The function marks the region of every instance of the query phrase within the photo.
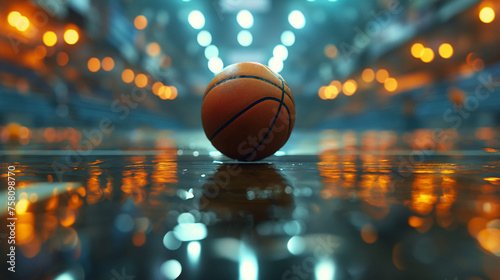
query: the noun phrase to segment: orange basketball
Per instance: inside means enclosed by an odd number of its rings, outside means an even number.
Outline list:
[[[293,129],[295,117],[295,107],[293,95],[283,78],[266,66],[258,63],[250,62],[244,62],[228,66],[211,81],[204,94],[201,112],[202,124],[206,135],[216,149],[225,155],[231,158],[244,161],[256,161],[272,155],[286,143]]]

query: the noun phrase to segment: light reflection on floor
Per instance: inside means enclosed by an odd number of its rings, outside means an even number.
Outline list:
[[[500,274],[500,171],[497,139],[489,139],[489,145],[464,147],[462,136],[450,135],[451,142],[444,142],[431,153],[421,149],[423,141],[408,140],[426,136],[426,132],[417,132],[410,137],[389,132],[363,133],[324,131],[320,133],[297,133],[280,155],[258,163],[239,163],[225,159],[205,146],[203,137],[196,133],[180,135],[168,133],[151,137],[145,133],[120,140],[124,147],[134,145],[134,150],[109,150],[110,143],[105,139],[100,151],[72,159],[74,164],[68,165],[66,150],[38,152],[51,145],[32,142],[23,148],[32,152],[24,155],[3,153],[2,161],[17,166],[17,226],[16,230],[18,279],[132,279],[202,279],[497,279]],[[2,191],[1,202],[7,201]],[[3,173],[1,183],[6,185]]]

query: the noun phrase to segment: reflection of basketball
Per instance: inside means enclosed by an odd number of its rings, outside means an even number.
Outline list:
[[[201,112],[202,124],[206,135],[215,147],[222,153],[231,158],[246,161],[252,161],[261,159],[273,154],[283,146],[288,139],[293,128],[295,116],[295,106],[292,94],[287,84],[281,76],[262,64],[249,62],[245,62],[228,66],[211,81],[204,94]]]
[[[209,177],[206,181],[203,187],[203,194],[199,201],[199,206],[200,210],[215,213],[217,217],[221,219],[221,222],[228,222],[234,225],[240,222],[248,223],[248,216],[256,224],[267,221],[274,220],[287,220],[291,219],[295,204],[293,194],[293,189],[290,181],[283,177],[281,173],[273,165],[261,164],[224,164],[219,167],[216,173]]]

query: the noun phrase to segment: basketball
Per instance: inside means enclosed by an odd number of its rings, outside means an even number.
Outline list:
[[[256,161],[272,155],[277,151],[287,142],[293,129],[295,117],[295,105],[293,96],[287,84],[281,76],[262,64],[251,62],[244,62],[228,66],[215,76],[206,89],[203,98],[201,112],[202,126],[207,137],[215,148],[228,157],[243,161]]]

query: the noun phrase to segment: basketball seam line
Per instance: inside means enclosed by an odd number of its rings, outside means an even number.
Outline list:
[[[282,92],[281,100],[279,101],[280,105],[279,106],[276,114],[270,127],[264,136],[255,148],[248,154],[244,157],[241,159],[244,160],[248,158],[248,157],[254,153],[255,153],[265,140],[274,126],[279,115],[282,107],[284,103],[283,102],[285,94],[286,93],[285,88],[284,82],[285,81],[281,80],[282,84],[282,88],[280,88]]]
[[[266,65],[264,65],[270,73],[280,80],[280,81],[284,82],[285,85],[289,88],[288,84],[284,80],[280,75],[276,73]],[[290,96],[289,96],[292,101],[292,102],[295,106],[294,101]]]
[[[239,75],[237,76],[229,77],[225,79],[218,82],[211,87],[204,95],[202,100],[206,99],[205,98],[209,93],[209,92],[217,86],[228,81],[240,78],[247,78],[260,80],[270,84],[276,87],[280,90],[283,90],[277,84],[271,81],[257,76],[249,75]],[[289,98],[292,102],[293,105],[295,105],[294,101],[289,94],[285,91],[285,93]],[[280,81],[282,80],[278,78]]]
[[[284,83],[283,88],[285,88],[285,85],[289,88],[286,82],[283,78],[268,67],[269,66],[264,65],[270,73],[279,79],[282,83],[283,85]],[[288,127],[287,136],[285,140],[285,144],[288,139],[289,139],[291,132],[290,128],[291,126],[291,115],[286,105],[285,108],[286,108],[288,113],[289,123]],[[295,106],[294,101],[289,95],[289,97]],[[285,92],[286,94],[286,89]]]
[[[281,102],[278,98],[272,97],[265,97],[256,101],[251,104],[234,116],[218,129],[209,139],[211,141],[225,128],[240,116],[247,111],[256,105],[262,102],[267,100],[271,100],[276,101],[281,103]],[[289,113],[289,110],[287,106],[283,103],[284,106],[287,110]]]

